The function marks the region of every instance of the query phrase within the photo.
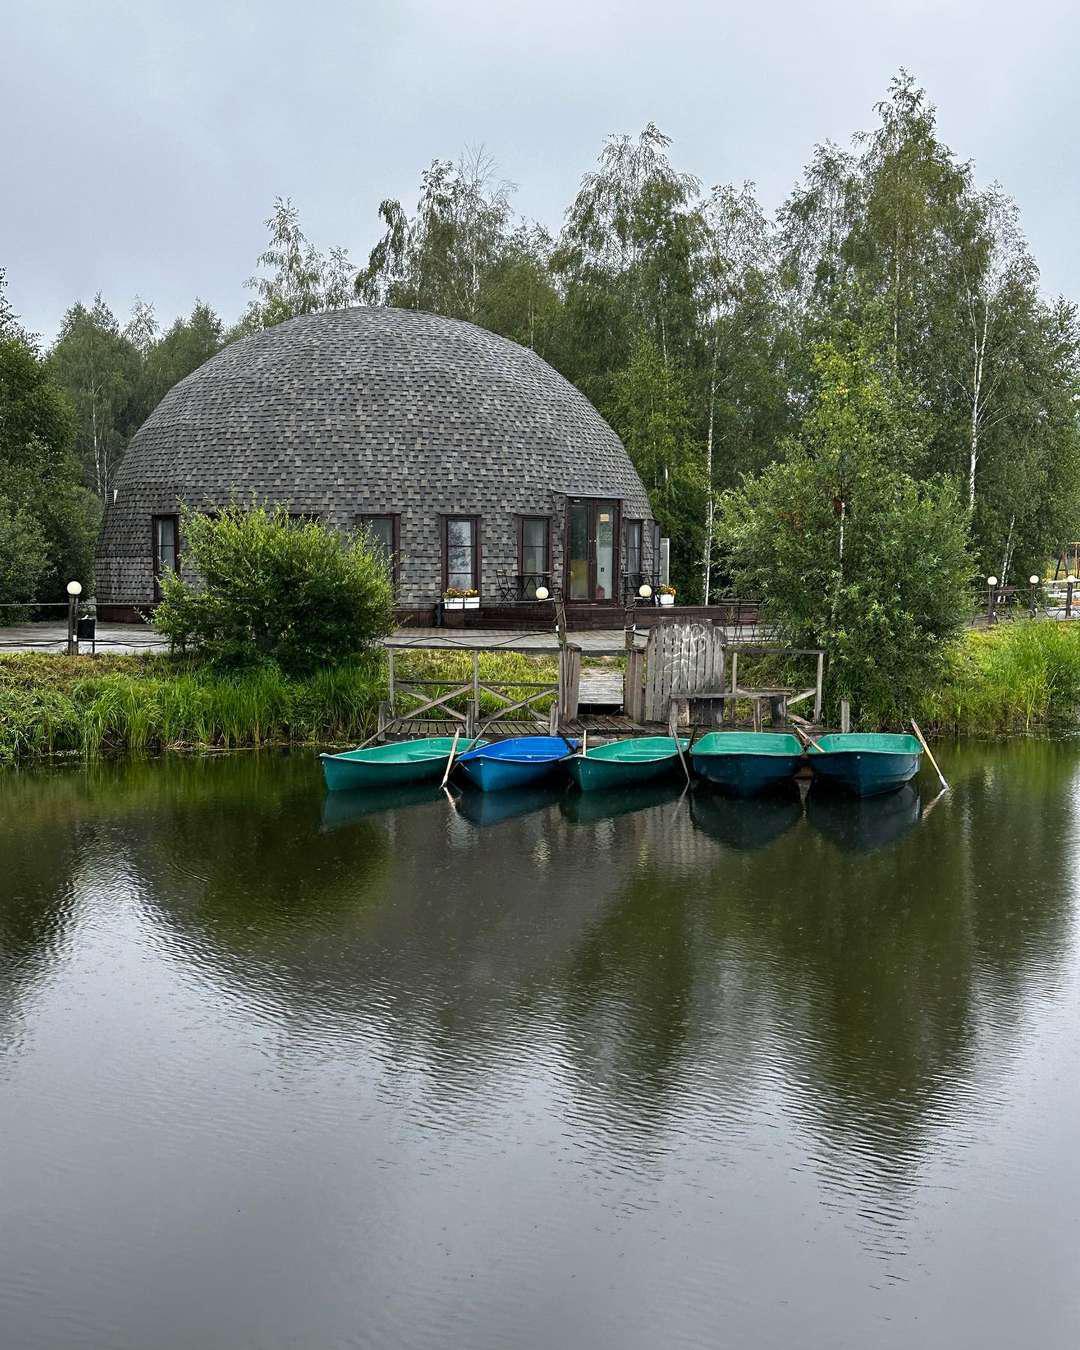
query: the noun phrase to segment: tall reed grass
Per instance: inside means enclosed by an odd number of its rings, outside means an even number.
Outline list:
[[[141,753],[171,749],[227,749],[289,743],[345,743],[361,739],[373,729],[379,700],[385,693],[384,663],[376,656],[319,673],[307,679],[289,679],[273,666],[235,675],[221,675],[164,657],[104,657],[89,664],[82,660],[37,655],[0,659],[0,762],[12,762],[63,753],[76,753],[85,758],[116,752]]]
[[[983,630],[969,630],[949,652],[945,674],[928,696],[920,713],[936,730],[971,735],[997,735],[1068,732],[1080,728],[1080,624],[1020,619]]]
[[[164,656],[107,656],[91,659],[40,654],[0,657],[0,764],[68,753],[88,759],[111,753],[149,753],[172,749],[227,749],[294,744],[354,745],[374,731],[380,699],[386,698],[386,660],[379,652],[302,679],[290,678],[271,665],[236,675],[220,674],[193,662]],[[481,682],[503,686],[506,697],[517,698],[533,691],[511,682],[555,679],[555,662],[516,653],[482,654],[480,665]],[[433,697],[469,679],[472,663],[464,653],[416,653],[399,657],[398,676],[440,681],[415,692]],[[501,705],[496,698],[481,694],[481,714],[487,716]],[[533,705],[542,713],[550,700]]]

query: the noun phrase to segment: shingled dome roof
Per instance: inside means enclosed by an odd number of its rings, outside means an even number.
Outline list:
[[[593,531],[618,530],[617,521],[650,521],[644,488],[619,439],[583,395],[534,352],[471,324],[412,311],[362,307],[296,318],[231,344],[171,390],[133,438],[121,464],[98,550],[97,599],[109,607],[154,603],[156,575],[184,557],[183,529],[173,522],[180,507],[214,509],[235,500],[283,503],[291,513],[314,515],[333,528],[352,529],[377,517],[394,558],[398,599],[409,604],[428,604],[462,574],[489,599],[507,591],[506,576],[532,569],[549,585],[574,571],[576,592],[614,600],[618,554],[595,551]],[[562,548],[568,500],[593,498],[611,503],[589,525],[575,517],[576,564]],[[642,565],[651,548],[646,532],[644,548],[626,549]],[[536,518],[549,520],[546,542]]]
[[[175,484],[190,501],[202,492],[243,491],[298,501],[325,496],[326,507],[346,488],[390,479],[427,485],[495,476],[564,493],[642,496],[642,487],[617,436],[580,392],[531,350],[468,323],[412,311],[359,307],[299,317],[231,344],[170,391],[131,441],[117,480],[122,500],[126,484],[158,482]]]

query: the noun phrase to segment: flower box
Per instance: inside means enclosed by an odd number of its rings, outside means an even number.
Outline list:
[[[443,604],[445,610],[460,610],[465,608],[465,597],[444,597]]]
[[[659,603],[662,606],[670,606],[674,604],[675,598],[674,594],[668,594],[661,592],[658,597]]]

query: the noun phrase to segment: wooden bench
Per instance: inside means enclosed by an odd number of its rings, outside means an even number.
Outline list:
[[[685,707],[690,725],[697,727],[723,727],[729,705],[733,712],[738,700],[750,700],[753,704],[753,725],[756,730],[761,729],[763,704],[769,704],[771,726],[784,726],[788,717],[788,699],[793,691],[789,689],[767,689],[763,690],[731,689],[719,691],[699,691],[689,695],[672,695],[669,723],[676,726]]]

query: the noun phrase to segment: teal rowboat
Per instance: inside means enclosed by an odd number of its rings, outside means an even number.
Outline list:
[[[802,745],[793,734],[772,732],[710,732],[693,745],[691,760],[695,774],[734,796],[752,796],[787,782],[796,774],[802,759]]]
[[[919,741],[911,735],[875,733],[841,733],[822,736],[808,748],[808,759],[817,782],[849,791],[860,797],[870,797],[895,790],[912,779],[919,770],[922,751]]]
[[[578,788],[584,791],[630,786],[656,779],[676,769],[679,764],[679,755],[674,737],[639,737],[589,748],[587,752],[565,759],[564,764]],[[684,752],[690,743],[685,737],[679,742]]]
[[[434,737],[359,748],[337,754],[320,754],[327,789],[331,791],[375,787],[384,788],[406,784],[437,782],[441,779],[454,742],[452,737]],[[459,739],[457,749],[463,751],[486,742]]]

